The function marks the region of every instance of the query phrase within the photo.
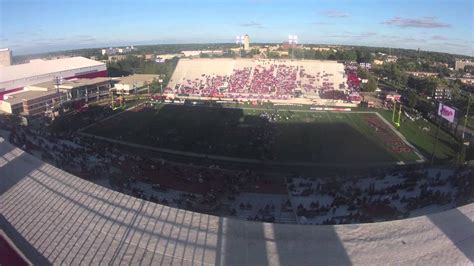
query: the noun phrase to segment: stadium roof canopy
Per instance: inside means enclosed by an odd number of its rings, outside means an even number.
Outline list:
[[[120,78],[119,84],[129,84],[133,85],[135,83],[151,82],[154,80],[152,79],[157,79],[161,76],[154,74],[132,74],[134,75],[127,76]]]
[[[0,138],[0,200],[1,204],[0,227],[33,264],[94,264],[166,264],[197,265],[207,264],[230,265],[333,265],[362,264],[378,265],[382,264],[465,265],[474,262],[474,203],[440,213],[402,220],[368,224],[310,226],[260,223],[213,216],[169,207],[135,198],[100,186],[72,175],[39,160]]]
[[[13,104],[23,102],[23,100],[27,100],[26,101],[42,97],[51,95],[56,94],[56,91],[48,90],[50,91],[23,91],[9,95],[8,98],[3,101]]]
[[[59,88],[64,89],[71,89],[86,86],[95,85],[101,83],[108,82],[112,79],[108,77],[95,77],[97,78],[85,79],[76,79],[64,80],[59,86]],[[54,89],[55,87],[55,82],[51,80],[52,81],[43,82],[41,83],[28,86],[26,87],[36,89],[34,88],[45,89]]]
[[[87,67],[101,66],[105,64],[104,63],[96,61],[83,57],[72,57],[68,58],[64,58],[52,60],[46,60],[38,59],[32,60],[28,63],[8,66],[0,66],[0,83],[15,80],[28,78],[34,76],[39,76],[63,71],[67,71],[73,69],[79,69]]]

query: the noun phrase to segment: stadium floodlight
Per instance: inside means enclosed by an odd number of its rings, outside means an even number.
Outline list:
[[[296,35],[290,35],[289,34],[288,39],[289,44],[297,44],[298,42],[298,36]]]
[[[242,46],[244,45],[245,36],[243,35],[237,35],[236,38],[236,43],[237,45],[238,43],[240,50],[242,50]],[[241,51],[240,53],[240,58],[241,56]]]
[[[289,35],[288,38],[288,42],[291,46],[292,44],[292,59],[294,59],[294,50],[295,46],[298,42],[298,36],[296,35]]]
[[[163,79],[159,79],[158,81],[160,84],[160,95],[162,96],[163,95],[163,91],[162,87],[163,83]]]
[[[246,38],[242,35],[237,35],[236,38],[236,44],[244,44],[244,38]]]

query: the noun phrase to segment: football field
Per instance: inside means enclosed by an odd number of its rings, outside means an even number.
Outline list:
[[[226,108],[176,105],[159,105],[154,108],[139,109],[125,112],[110,119],[98,123],[87,129],[85,133],[117,140],[159,148],[203,154],[281,162],[302,162],[333,165],[357,165],[387,163],[399,164],[415,162],[422,159],[413,147],[403,140],[382,117],[375,113],[353,112],[322,112]]]

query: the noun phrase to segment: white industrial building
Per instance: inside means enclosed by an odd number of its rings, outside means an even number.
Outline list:
[[[0,100],[3,100],[5,94],[18,91],[27,86],[44,82],[51,81],[56,77],[61,77],[65,79],[78,78],[85,78],[106,77],[107,73],[106,64],[101,62],[92,60],[84,57],[71,57],[52,60],[44,60],[40,59],[32,60],[28,63],[8,66],[0,66]]]

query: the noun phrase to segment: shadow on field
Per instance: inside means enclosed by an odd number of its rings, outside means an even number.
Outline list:
[[[455,154],[459,149],[459,145],[454,144],[454,143],[441,138],[439,138],[435,153],[434,163],[439,164],[447,163],[452,162],[453,158]],[[424,155],[427,160],[430,161],[432,156],[433,148],[434,143],[430,143],[429,147],[425,147],[415,144],[417,143],[412,143],[413,146]]]
[[[345,122],[318,121],[317,123],[295,122],[288,123],[284,118],[280,117],[278,122],[269,122],[268,115],[275,112],[269,110],[267,116],[258,114],[253,115],[245,114],[243,109],[200,106],[178,105],[163,105],[159,108],[145,108],[133,111],[125,112],[115,117],[99,123],[86,130],[87,133],[123,141],[154,147],[204,154],[253,159],[265,162],[283,162],[330,165],[334,167],[343,164],[352,166],[396,162],[397,158],[387,150],[386,146],[380,141],[364,134]],[[279,112],[284,116],[289,113]]]

